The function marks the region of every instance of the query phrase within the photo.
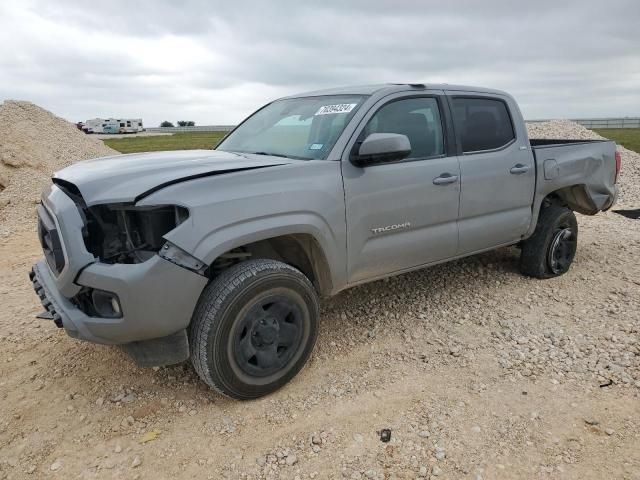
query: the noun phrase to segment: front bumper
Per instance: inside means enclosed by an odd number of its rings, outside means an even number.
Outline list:
[[[138,264],[113,264],[92,263],[83,269],[74,283],[80,288],[87,287],[115,293],[119,298],[122,311],[122,318],[103,318],[88,316],[72,301],[73,297],[66,297],[57,286],[55,277],[46,261],[42,260],[35,264],[30,275],[36,293],[57,324],[62,326],[69,335],[75,338],[103,344],[126,344],[169,336],[187,327],[200,294],[207,282],[206,278],[155,256],[145,262]]]
[[[52,185],[42,196],[42,205],[39,209],[39,234],[46,258],[35,264],[30,275],[34,289],[56,324],[63,327],[70,336],[96,343],[130,345],[134,342],[143,342],[173,335],[187,327],[200,294],[207,283],[207,278],[168,261],[156,255],[144,262],[133,264],[108,264],[100,262],[86,249],[83,238],[84,218],[74,200],[56,185]],[[95,289],[117,294],[122,314],[119,318],[92,317],[77,296],[87,289]]]

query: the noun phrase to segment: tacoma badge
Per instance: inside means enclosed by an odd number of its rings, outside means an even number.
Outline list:
[[[411,223],[409,222],[405,222],[401,224],[397,224],[389,225],[384,227],[380,227],[372,228],[371,230],[374,234],[378,234],[395,230],[402,229],[410,228],[411,227]]]

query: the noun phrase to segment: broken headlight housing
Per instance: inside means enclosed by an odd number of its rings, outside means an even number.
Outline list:
[[[143,207],[139,207],[129,204],[108,204],[84,208],[85,224],[83,231],[84,242],[88,251],[105,263],[123,263],[127,264],[144,262],[157,253],[165,243],[163,236],[185,221],[189,215],[188,209],[180,206],[170,205]]]

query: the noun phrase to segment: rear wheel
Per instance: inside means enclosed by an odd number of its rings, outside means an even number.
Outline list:
[[[551,205],[542,209],[534,234],[522,243],[522,247],[520,263],[520,269],[523,274],[539,278],[549,278],[561,275],[568,271],[574,258],[577,249],[578,227],[574,213],[569,208],[556,205]]]
[[[298,270],[284,263],[272,260],[250,260],[229,268],[205,288],[194,313],[190,329],[191,358],[195,369],[201,378],[210,386],[221,393],[237,399],[251,399],[265,395],[281,387],[297,374],[309,358],[317,336],[319,313],[318,297],[310,281]]]

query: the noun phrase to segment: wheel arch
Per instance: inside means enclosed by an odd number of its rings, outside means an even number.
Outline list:
[[[588,215],[594,215],[599,211],[589,194],[584,184],[576,184],[557,189],[547,194],[544,200],[548,202],[565,206],[576,212]]]
[[[227,245],[227,249],[211,260],[208,274],[213,278],[230,266],[245,258],[260,259],[269,259],[281,261],[298,269],[310,280],[318,292],[323,295],[328,295],[333,291],[334,285],[332,271],[324,250],[315,236],[309,233],[288,233],[274,236],[269,236],[248,242],[244,242],[240,239]]]
[[[576,212],[587,215],[594,215],[599,211],[589,195],[584,184],[575,184],[559,188],[540,196],[535,199],[532,211],[533,215],[531,224],[527,233],[526,238],[533,234],[542,210],[550,205],[556,205],[565,206]]]
[[[262,257],[282,260],[294,266],[314,280],[314,285],[322,295],[333,294],[346,286],[346,235],[342,224],[333,229],[325,215],[307,210],[298,210],[280,214],[272,214],[241,219],[234,222],[224,224],[212,229],[206,225],[202,230],[198,228],[206,223],[204,218],[199,222],[184,226],[185,230],[179,227],[165,236],[167,240],[175,244],[211,268],[220,256],[242,247],[250,246],[255,250],[258,246],[271,245],[272,257]],[[211,225],[216,222],[210,218],[205,220]],[[281,252],[277,256],[273,255],[273,250]]]

